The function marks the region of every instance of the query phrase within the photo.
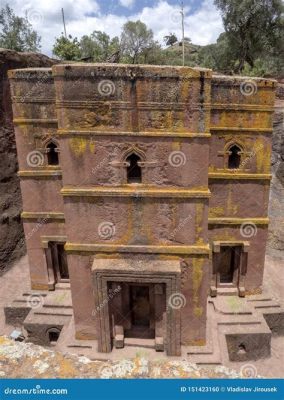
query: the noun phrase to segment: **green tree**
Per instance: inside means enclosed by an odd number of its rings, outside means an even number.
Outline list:
[[[112,38],[104,32],[98,31],[94,31],[90,36],[84,35],[80,41],[80,46],[82,57],[92,58],[92,60],[98,62],[102,62],[107,61],[109,57],[120,49],[119,38],[117,37]]]
[[[216,71],[229,74],[233,74],[237,63],[235,52],[231,48],[229,44],[228,38],[226,33],[221,33],[216,43],[201,47],[198,54],[198,64],[203,67],[210,68]]]
[[[164,41],[167,46],[171,46],[177,42],[178,41],[177,36],[173,33],[169,33],[168,35],[164,36]]]
[[[147,49],[153,47],[154,42],[153,39],[153,34],[152,30],[147,28],[146,24],[145,24],[138,20],[137,22],[129,21],[123,25],[123,29],[121,35],[121,51],[125,61],[134,64],[138,63],[142,53]]]
[[[53,54],[60,58],[62,60],[79,60],[81,57],[81,52],[80,48],[79,43],[76,37],[74,39],[70,34],[66,39],[66,37],[62,35],[61,37],[57,38],[53,47]]]
[[[0,12],[0,47],[6,48],[21,52],[28,51],[37,51],[41,48],[40,43],[41,39],[37,32],[33,30],[32,26],[28,21],[27,17],[23,18],[15,15],[13,10],[7,4]]]
[[[269,53],[272,54],[277,47],[281,45],[281,39],[283,42],[283,5],[281,0],[214,0],[215,4],[221,11],[223,21],[226,34],[226,39],[232,56],[237,62],[235,66],[235,71],[239,73],[243,71],[247,63],[252,70],[255,64],[256,60]]]

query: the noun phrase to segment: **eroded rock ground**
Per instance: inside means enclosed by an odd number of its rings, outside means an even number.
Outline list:
[[[245,377],[245,371],[237,373],[236,371],[220,366],[210,368],[200,367],[187,361],[168,361],[162,360],[150,361],[143,357],[143,351],[133,359],[125,359],[118,361],[92,361],[85,357],[79,357],[75,355],[65,355],[42,347],[27,343],[14,342],[2,336],[0,339],[0,377],[19,378],[106,378],[200,378],[238,378]]]

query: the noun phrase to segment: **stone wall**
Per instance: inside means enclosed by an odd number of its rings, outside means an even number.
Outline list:
[[[12,108],[10,96],[10,90],[6,72],[10,69],[33,67],[44,67],[54,65],[57,61],[44,55],[35,53],[20,53],[6,49],[0,49],[0,149],[0,273],[15,260],[25,253],[25,247],[23,227],[20,216],[22,209],[22,204],[19,180],[17,176],[18,165],[14,131],[12,120]]]
[[[278,85],[276,94],[275,113],[274,112],[273,128],[272,157],[271,161],[273,178],[272,178],[270,195],[269,214],[270,219],[268,245],[268,251],[273,253],[278,250],[277,255],[279,255],[279,251],[284,250],[284,79],[278,81]]]

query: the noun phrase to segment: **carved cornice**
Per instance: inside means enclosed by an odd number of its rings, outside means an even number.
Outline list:
[[[72,130],[58,129],[57,134],[64,137],[95,136],[110,136],[117,137],[115,136],[140,137],[167,137],[172,138],[176,137],[187,138],[210,138],[211,136],[210,132],[171,132],[151,131],[153,132],[147,131],[148,132],[142,131],[137,132],[129,131],[125,131],[121,132],[117,131],[107,131],[85,130]]]
[[[261,218],[245,218],[225,217],[219,217],[217,218],[208,218],[208,224],[211,225],[240,225],[244,224],[251,225],[262,225],[267,226],[269,223],[269,218],[265,217]]]
[[[101,187],[103,186],[81,188],[75,187],[65,187],[61,189],[61,193],[63,196],[76,197],[80,196],[85,197],[147,197],[170,198],[210,198],[210,192],[207,188],[185,189],[176,188],[170,187],[160,188],[143,186],[145,187],[139,187],[139,184],[130,185],[115,187]]]
[[[14,118],[13,121],[14,125],[19,125],[17,126],[24,125],[34,125],[41,124],[39,125],[46,124],[52,124],[57,125],[58,122],[57,119],[48,118],[44,119],[38,119],[20,118]]]
[[[45,169],[41,170],[23,170],[18,172],[18,176],[22,178],[33,178],[37,179],[44,178],[61,177],[62,175],[62,171],[61,169],[55,170],[48,170]]]
[[[209,172],[208,176],[210,180],[271,180],[272,176],[271,174],[261,174],[255,173],[235,172]]]
[[[192,246],[180,245],[182,246],[156,245],[125,245],[103,244],[93,244],[73,243],[67,242],[65,245],[65,250],[70,253],[86,252],[90,252],[95,253],[95,252],[118,253],[133,253],[156,254],[200,254],[209,255],[210,251],[209,244],[201,246],[194,245]]]
[[[36,220],[41,219],[52,220],[65,221],[65,218],[64,213],[58,212],[29,212],[23,211],[21,215],[21,218],[26,220],[31,219],[31,220],[36,219]]]

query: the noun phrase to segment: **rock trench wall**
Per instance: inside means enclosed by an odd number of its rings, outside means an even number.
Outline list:
[[[11,69],[31,67],[49,67],[58,62],[42,54],[34,53],[20,53],[6,49],[0,49],[0,273],[4,271],[15,260],[22,256],[26,251],[25,247],[23,227],[20,216],[22,209],[22,204],[19,181],[17,174],[18,167],[16,147],[14,131],[12,119],[12,109],[9,84],[7,77],[7,71]]]

